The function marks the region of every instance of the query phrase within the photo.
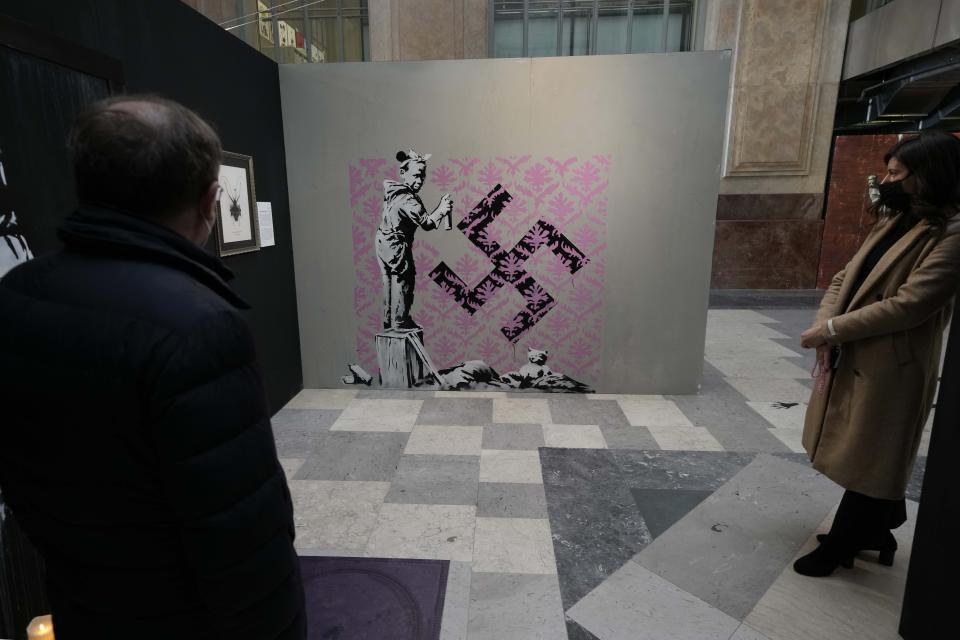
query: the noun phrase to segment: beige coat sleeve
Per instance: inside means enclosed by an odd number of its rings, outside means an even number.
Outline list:
[[[834,317],[833,324],[836,335],[829,338],[830,343],[843,343],[910,329],[922,323],[949,302],[960,286],[960,233],[953,233],[940,240],[933,249],[900,287],[894,296],[865,306],[859,309]]]
[[[833,278],[831,283],[823,297],[816,315],[816,323],[823,323],[835,315],[837,300],[845,279],[846,273],[850,265],[849,262],[846,267],[836,274]]]

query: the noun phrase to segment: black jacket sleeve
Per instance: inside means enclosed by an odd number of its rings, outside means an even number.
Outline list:
[[[278,461],[250,331],[237,312],[221,311],[210,315],[186,333],[168,336],[155,350],[152,378],[148,386],[149,436],[156,450],[164,494],[177,518],[184,557],[195,578],[195,586],[215,628],[231,639],[299,638],[303,617],[303,597],[293,539],[292,503],[285,476]]]

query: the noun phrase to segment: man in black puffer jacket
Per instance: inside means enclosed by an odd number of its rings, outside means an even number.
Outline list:
[[[14,268],[0,282],[0,488],[17,521],[45,557],[57,640],[128,638],[264,640],[304,638],[306,626],[289,491],[277,457],[251,335],[240,310],[248,307],[226,284],[232,273],[203,249],[215,221],[221,148],[215,132],[197,115],[178,104],[150,97],[130,97],[98,102],[78,118],[70,142],[81,205],[59,231],[64,249]]]

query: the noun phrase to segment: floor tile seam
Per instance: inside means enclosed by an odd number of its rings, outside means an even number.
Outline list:
[[[696,595],[681,587],[659,573],[637,561],[642,552],[636,554],[626,562],[631,562],[637,565],[646,571],[654,575],[659,579],[667,583],[682,593],[689,597],[694,599],[703,605],[714,611],[740,623],[737,628],[745,622],[735,617],[713,605]]]
[[[698,596],[677,585],[672,581],[666,578],[655,571],[635,561],[638,554],[626,562],[635,564],[643,571],[645,571],[671,586],[681,594],[692,599],[697,603],[707,608],[713,612],[738,623],[736,628],[730,637],[732,637],[745,622],[727,613],[707,602]],[[565,612],[566,615],[581,603],[600,589],[618,572],[626,566],[626,564],[614,572],[600,583],[568,609]],[[574,618],[570,618],[585,628],[589,629]]]
[[[369,530],[364,537],[363,551],[361,552],[368,557],[371,552],[369,548],[370,541],[380,522],[381,512],[386,503],[386,499],[391,487],[388,486],[387,491],[379,502],[376,508],[375,516],[373,519],[373,526],[368,528]],[[392,481],[388,484],[392,486]]]

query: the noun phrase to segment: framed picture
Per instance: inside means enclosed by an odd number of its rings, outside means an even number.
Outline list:
[[[259,224],[257,214],[252,157],[225,151],[218,178],[221,190],[217,205],[217,241],[218,255],[222,257],[259,250],[260,246]]]

